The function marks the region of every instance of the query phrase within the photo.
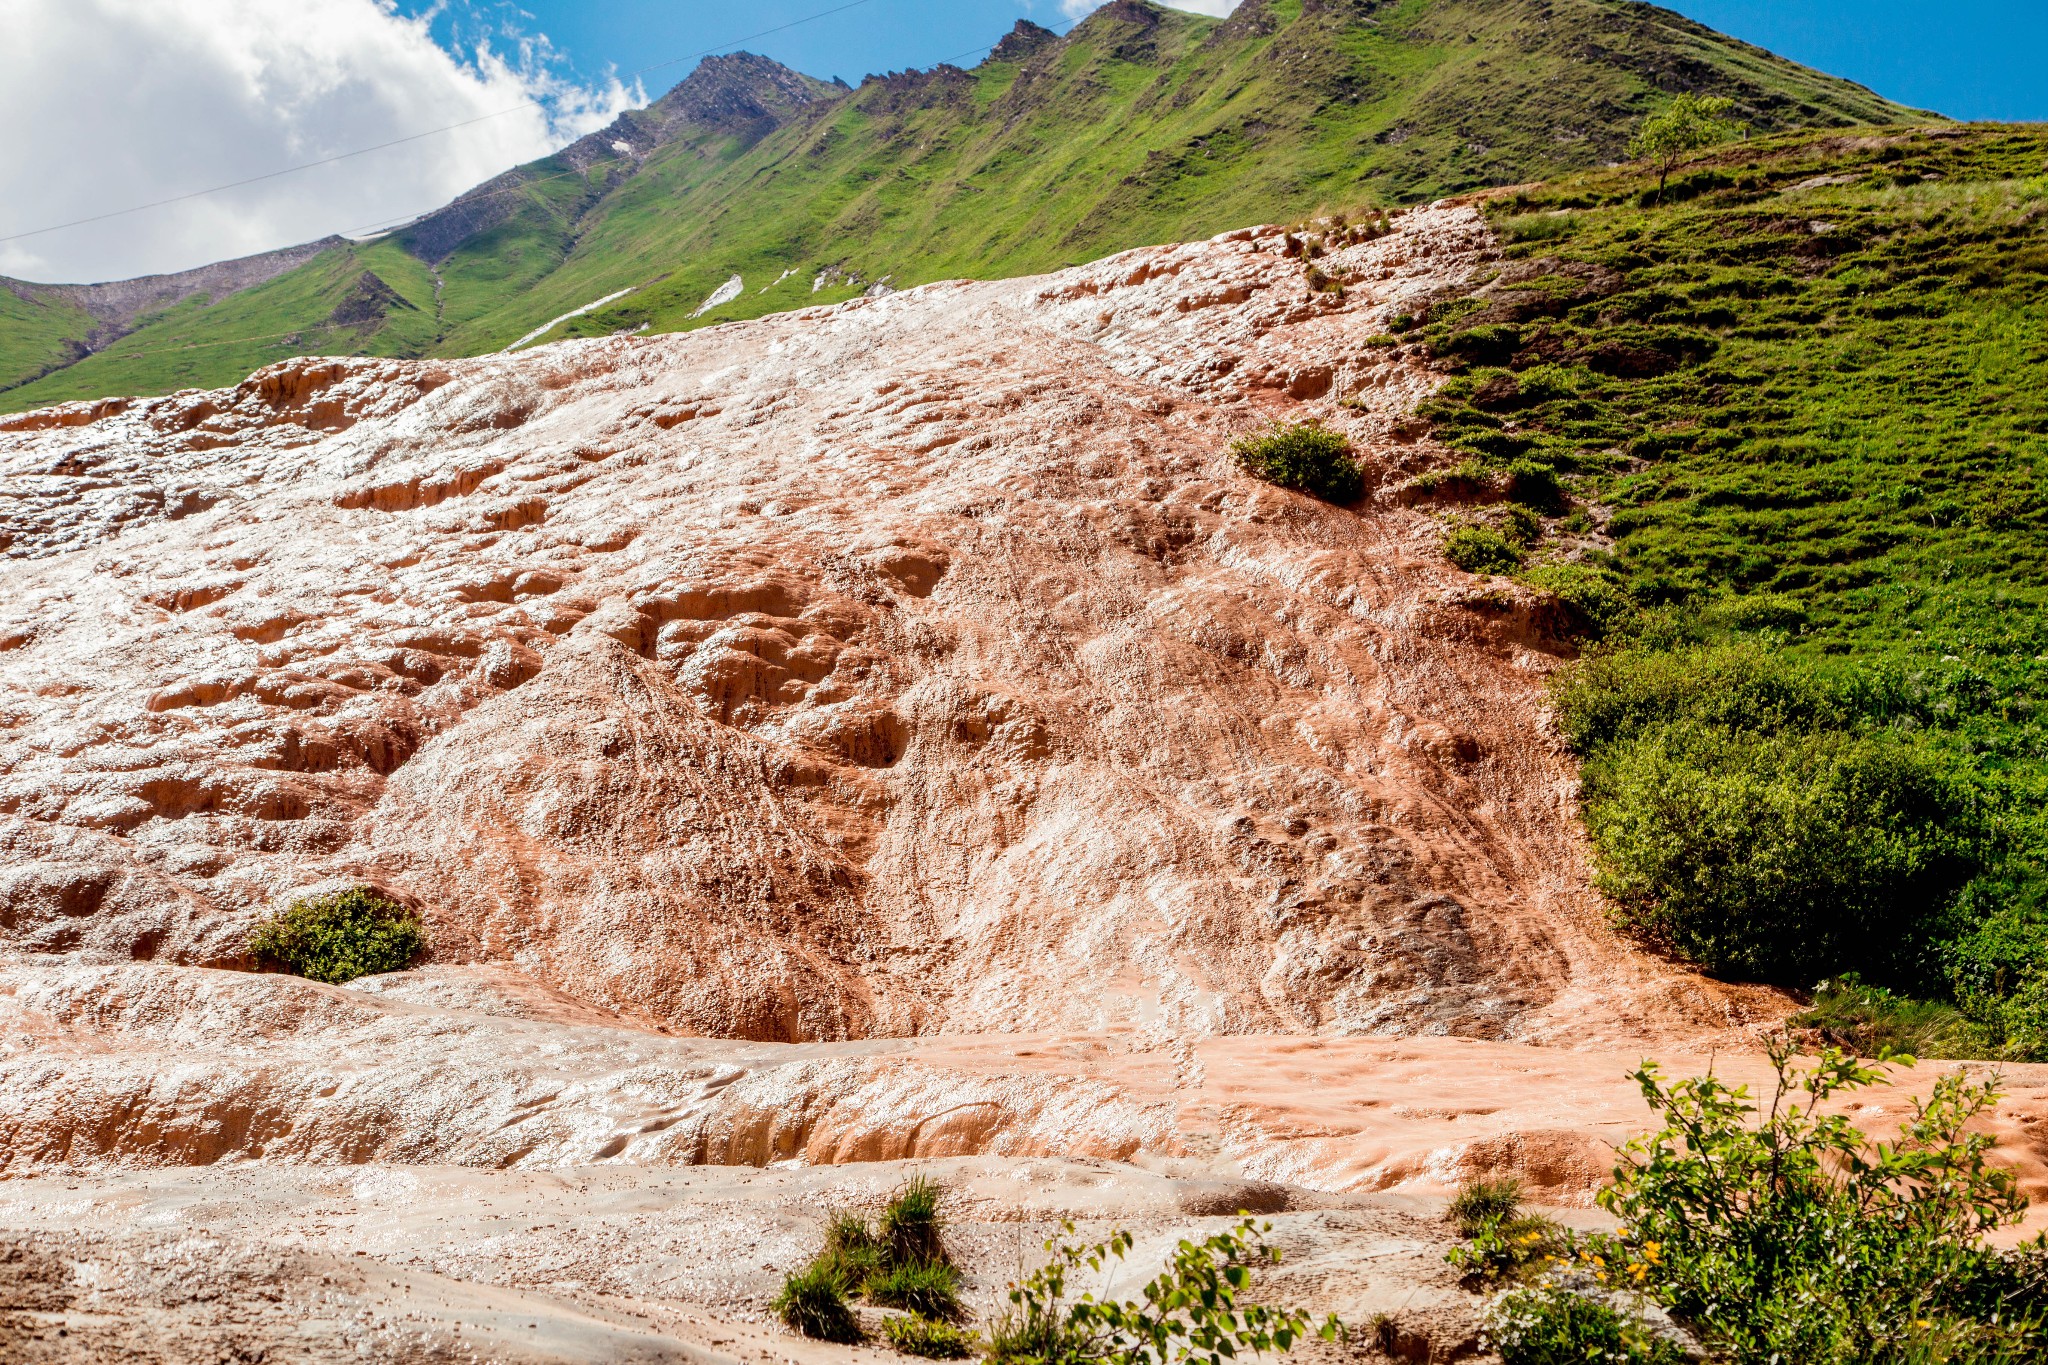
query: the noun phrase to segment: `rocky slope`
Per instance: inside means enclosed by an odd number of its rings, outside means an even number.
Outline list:
[[[1276,235],[1130,253],[1061,277],[946,285],[677,340],[574,342],[527,357],[454,363],[295,362],[227,391],[35,413],[8,423],[10,598],[1,635],[6,870],[0,906],[14,944],[92,959],[224,963],[278,898],[335,877],[377,883],[424,909],[444,960],[510,961],[580,998],[707,1035],[780,1040],[1055,1026],[1592,1036],[1711,996],[1673,973],[1620,965],[1583,906],[1568,762],[1541,728],[1541,678],[1562,652],[1536,604],[1440,567],[1424,514],[1332,509],[1237,476],[1225,447],[1269,418],[1320,418],[1353,432],[1383,474],[1412,456],[1400,424],[1430,377],[1368,341],[1400,297],[1475,268],[1485,237],[1472,209],[1412,212],[1402,232],[1332,262],[1366,281],[1346,304],[1311,292]]]
[[[1548,1200],[1583,1206],[1615,1141],[1645,1120],[1625,1071],[1650,1050],[1677,1069],[1756,1070],[1751,1032],[1784,1006],[1631,953],[1588,900],[1568,762],[1544,720],[1543,678],[1569,651],[1538,600],[1444,567],[1435,523],[1384,491],[1433,456],[1409,415],[1436,378],[1378,336],[1406,300],[1484,267],[1494,246],[1472,207],[1444,203],[1319,263],[1353,281],[1345,297],[1311,292],[1282,232],[1257,229],[1000,284],[952,282],[674,337],[575,341],[469,362],[294,360],[231,389],[50,408],[0,422],[6,597],[0,612],[0,1159],[0,1342],[22,1359],[348,1357],[367,1344],[393,1360],[789,1358],[762,1308],[833,1202],[874,1201],[913,1164],[958,1185],[974,1292],[991,1297],[1056,1218],[1139,1229],[1148,1256],[1233,1207],[1275,1209],[1294,1270],[1271,1288],[1358,1319],[1393,1311],[1424,1350],[1469,1345],[1469,1308],[1441,1267],[1443,1229],[1415,1202],[1475,1172],[1516,1171]],[[435,937],[429,966],[340,988],[234,971],[251,924],[295,893],[368,881],[420,907]],[[1246,479],[1227,455],[1233,435],[1306,418],[1348,431],[1376,485],[1356,509],[1338,509]],[[2048,1071],[2016,1067],[1995,1125],[2032,1191],[2042,1188]]]

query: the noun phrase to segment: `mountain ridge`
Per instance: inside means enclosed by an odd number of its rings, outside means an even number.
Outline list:
[[[401,356],[474,354],[510,345],[542,323],[618,294],[549,337],[682,328],[848,297],[875,284],[1050,270],[1117,250],[1340,206],[1397,205],[1598,164],[1622,156],[1629,127],[1665,93],[1696,88],[1728,93],[1757,129],[1899,121],[1914,112],[1652,6],[1623,0],[1249,0],[1223,21],[1132,0],[1114,0],[1061,36],[1022,20],[977,64],[872,75],[855,88],[819,81],[749,53],[708,58],[663,97],[544,159],[515,168],[376,240],[335,245],[252,287],[181,296],[109,337],[56,307],[37,320],[0,315],[0,410],[67,399],[223,383],[275,359],[342,340],[325,321],[367,269],[412,305],[345,339],[354,353]],[[712,291],[736,274],[748,283],[737,299],[704,310]]]

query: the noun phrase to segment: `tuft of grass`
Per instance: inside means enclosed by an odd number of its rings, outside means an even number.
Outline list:
[[[979,1344],[978,1334],[950,1323],[915,1315],[908,1317],[891,1317],[884,1324],[884,1332],[890,1345],[900,1353],[936,1360],[964,1359],[973,1355]]]
[[[846,1288],[831,1267],[820,1262],[813,1263],[787,1276],[780,1292],[772,1304],[772,1309],[788,1327],[806,1337],[843,1344],[853,1344],[862,1340],[861,1330],[846,1297]]]
[[[282,913],[260,925],[248,941],[248,951],[264,969],[282,971],[328,984],[341,984],[362,976],[400,970],[411,965],[428,947],[424,923],[409,910],[365,887],[293,901]]]
[[[1904,1054],[1920,1058],[1967,1058],[1984,1056],[1995,1048],[1995,1042],[1953,1005],[1942,1002],[1912,999],[1865,983],[1853,973],[1819,984],[1809,1008],[1787,1020],[1790,1028],[1815,1032],[1823,1043],[1863,1057]]]
[[[889,1200],[879,1221],[879,1238],[889,1266],[924,1265],[951,1266],[943,1241],[944,1219],[941,1208],[945,1187],[922,1175],[913,1178]]]
[[[1259,435],[1239,438],[1230,448],[1240,467],[1250,474],[1276,486],[1302,491],[1332,504],[1347,504],[1357,499],[1363,489],[1363,474],[1353,455],[1347,438],[1314,422],[1290,425],[1278,425]]]
[[[1446,1209],[1446,1217],[1458,1230],[1460,1236],[1468,1239],[1476,1235],[1484,1225],[1513,1218],[1519,1210],[1522,1186],[1520,1180],[1511,1176],[1497,1179],[1477,1178],[1462,1185]]]
[[[959,1273],[952,1265],[941,1262],[896,1261],[868,1278],[862,1288],[863,1295],[871,1303],[900,1309],[937,1320],[954,1321],[963,1315],[959,1297]]]

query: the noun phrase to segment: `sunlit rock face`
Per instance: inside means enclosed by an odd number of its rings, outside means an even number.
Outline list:
[[[508,962],[583,1000],[695,1033],[768,1041],[1047,1028],[1595,1036],[1714,1003],[1671,974],[1624,964],[1585,912],[1568,761],[1542,724],[1541,679],[1561,651],[1531,603],[1442,566],[1429,517],[1374,498],[1341,510],[1244,478],[1227,446],[1270,421],[1316,419],[1349,432],[1379,483],[1420,459],[1408,416],[1433,377],[1378,335],[1401,304],[1468,277],[1489,248],[1477,211],[1452,206],[1403,214],[1397,231],[1319,262],[1349,293],[1313,293],[1284,233],[1133,251],[1048,278],[942,285],[683,336],[574,342],[484,361],[291,361],[226,391],[58,408],[5,421],[7,596],[0,608],[0,931],[8,948],[93,962],[231,963],[256,917],[299,889],[369,881],[424,911],[441,961]]]

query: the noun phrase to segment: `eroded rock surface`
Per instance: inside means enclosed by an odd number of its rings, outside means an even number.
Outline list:
[[[1352,433],[1378,478],[1417,458],[1404,424],[1433,379],[1373,339],[1402,300],[1473,270],[1489,243],[1473,209],[1412,211],[1395,234],[1322,262],[1357,281],[1346,299],[1311,292],[1278,233],[1137,251],[1043,279],[947,284],[675,338],[578,342],[469,362],[306,361],[270,368],[234,390],[61,408],[10,419],[0,440],[9,587],[0,626],[0,934],[13,949],[97,962],[231,962],[257,916],[293,892],[334,879],[371,880],[424,909],[442,961],[510,962],[585,1001],[702,1034],[773,1041],[1064,1027],[1608,1038],[1728,1023],[1731,997],[1618,953],[1584,905],[1568,763],[1542,725],[1540,682],[1561,651],[1530,604],[1440,566],[1427,517],[1375,501],[1340,510],[1245,479],[1226,454],[1230,439],[1274,419],[1319,419]]]

